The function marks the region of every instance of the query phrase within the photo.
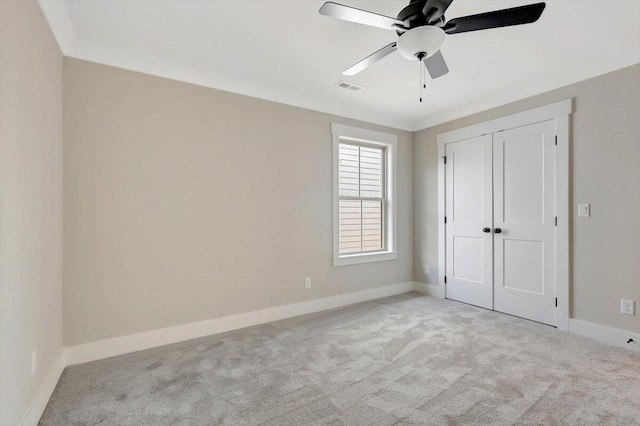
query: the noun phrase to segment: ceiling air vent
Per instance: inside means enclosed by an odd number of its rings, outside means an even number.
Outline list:
[[[343,81],[339,81],[335,86],[353,91],[359,91],[363,89],[363,87]]]

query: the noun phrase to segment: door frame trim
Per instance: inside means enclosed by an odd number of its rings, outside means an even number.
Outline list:
[[[442,133],[437,135],[438,153],[438,231],[439,271],[438,286],[442,286],[446,296],[446,286],[444,282],[446,269],[446,230],[444,221],[445,213],[445,165],[442,159],[445,155],[446,144],[451,143],[505,130],[524,126],[550,120],[556,120],[557,145],[556,160],[556,205],[558,221],[556,237],[557,248],[556,259],[557,311],[557,329],[569,332],[570,288],[570,243],[569,239],[570,223],[569,153],[570,135],[570,116],[573,112],[573,97],[558,102],[480,123]]]

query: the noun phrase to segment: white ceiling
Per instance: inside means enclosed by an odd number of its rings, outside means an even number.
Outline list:
[[[395,53],[354,77],[341,77],[342,71],[381,47],[397,39],[393,32],[329,18],[317,14],[323,0],[185,1],[51,0],[39,0],[65,55],[284,103],[406,129],[416,130],[569,84],[640,62],[640,1],[551,0],[538,23],[534,24],[447,36],[442,50],[451,72],[438,80],[428,80],[424,103],[418,103],[419,77],[418,63],[409,61]],[[450,18],[535,2],[500,0],[483,1],[455,0],[446,15]],[[373,1],[339,0],[345,4],[394,17],[409,1]],[[361,92],[354,92],[334,86],[340,79],[366,87]]]

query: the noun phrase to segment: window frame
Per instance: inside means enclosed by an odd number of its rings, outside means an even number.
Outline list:
[[[333,266],[339,266],[380,261],[385,261],[397,259],[397,220],[396,183],[396,157],[398,136],[396,135],[334,123],[332,123],[333,155]],[[385,182],[383,202],[383,250],[339,255],[339,148],[341,140],[345,142],[384,148],[384,164],[383,173],[385,177]]]

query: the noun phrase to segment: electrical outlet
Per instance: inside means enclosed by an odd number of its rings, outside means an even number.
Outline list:
[[[430,271],[430,265],[425,265],[424,267],[424,271],[425,275],[429,275]]]
[[[31,354],[31,375],[34,376],[37,370],[37,352],[35,349]]]
[[[306,290],[307,289],[311,288],[311,279],[310,277],[306,277],[305,280],[304,285]]]
[[[635,314],[635,301],[626,299],[621,299],[621,312],[622,314],[634,316]]]

